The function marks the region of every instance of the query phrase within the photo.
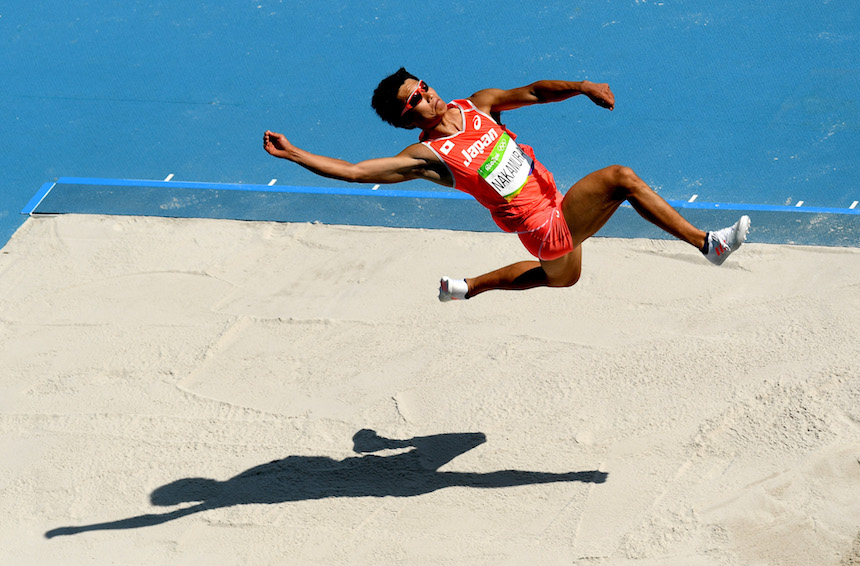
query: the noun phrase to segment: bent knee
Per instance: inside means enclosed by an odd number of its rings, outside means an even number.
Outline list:
[[[612,185],[622,187],[631,187],[642,181],[641,180],[632,168],[620,165],[613,165],[605,169],[606,170]]]
[[[574,286],[579,281],[581,274],[581,269],[575,269],[577,270],[567,273],[558,275],[549,279],[548,283],[550,287],[556,287],[561,288]]]

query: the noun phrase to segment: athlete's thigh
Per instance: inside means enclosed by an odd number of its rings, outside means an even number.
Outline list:
[[[581,246],[575,246],[573,250],[561,257],[554,260],[541,260],[540,263],[547,277],[548,285],[552,287],[564,287],[574,285],[578,280],[581,274],[582,252]]]
[[[562,210],[572,236],[574,246],[581,244],[584,240],[595,234],[609,219],[624,200],[624,192],[619,190],[616,174],[617,166],[612,166],[591,173],[573,185],[566,194],[562,202]]]

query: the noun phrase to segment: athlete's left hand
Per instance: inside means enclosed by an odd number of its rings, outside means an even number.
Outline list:
[[[592,83],[589,81],[583,81],[583,93],[587,95],[594,103],[601,107],[609,109],[610,111],[614,109],[615,99],[613,94],[608,84],[604,83]]]

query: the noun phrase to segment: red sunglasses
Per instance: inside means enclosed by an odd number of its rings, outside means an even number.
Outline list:
[[[403,110],[401,116],[405,115],[405,113],[415,108],[422,100],[422,94],[428,91],[429,87],[423,80],[419,80],[417,86],[410,94],[407,99]]]

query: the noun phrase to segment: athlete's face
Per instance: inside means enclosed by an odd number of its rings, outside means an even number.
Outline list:
[[[423,97],[423,93],[427,92],[429,89],[428,85],[422,80],[418,80],[418,81],[414,88],[407,97],[402,111],[401,116],[405,115],[409,111],[416,107],[421,101]]]
[[[438,97],[437,93],[423,81],[412,79],[407,79],[398,91],[398,98],[403,104],[403,111],[402,115],[406,115],[410,110],[417,121],[422,121],[433,118],[444,113],[447,108],[446,103]]]

